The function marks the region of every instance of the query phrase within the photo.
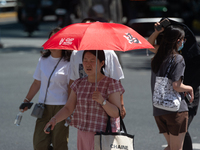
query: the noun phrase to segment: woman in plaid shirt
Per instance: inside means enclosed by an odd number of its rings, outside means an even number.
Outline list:
[[[45,129],[52,125],[51,130],[53,130],[55,125],[59,122],[65,119],[69,116],[74,112],[72,120],[70,125],[75,127],[78,129],[77,136],[77,150],[94,150],[94,135],[98,132],[102,131],[105,132],[107,123],[108,115],[111,117],[112,130],[116,132],[119,128],[119,112],[118,108],[121,109],[120,99],[120,95],[124,93],[124,89],[119,81],[105,76],[103,72],[103,68],[105,67],[105,55],[102,49],[98,51],[98,61],[96,66],[96,51],[92,50],[88,50],[83,52],[83,66],[85,71],[88,76],[84,78],[75,80],[71,87],[72,91],[66,104],[47,124],[44,129]],[[97,66],[97,89],[95,92],[95,75],[96,68]],[[50,133],[45,131],[48,135]]]

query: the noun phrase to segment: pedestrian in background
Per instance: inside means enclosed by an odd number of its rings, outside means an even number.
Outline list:
[[[184,98],[184,92],[189,93],[191,96],[190,102],[192,102],[194,97],[193,92],[193,87],[189,86],[182,83],[184,75],[185,63],[183,58],[178,52],[184,46],[185,34],[184,30],[179,26],[175,26],[171,25],[165,28],[162,28],[159,32],[155,27],[155,31],[151,35],[148,40],[156,49],[148,49],[156,54],[155,55],[152,60],[151,65],[152,69],[151,84],[152,95],[154,91],[154,89],[156,76],[164,76],[169,66],[170,62],[174,57],[174,60],[171,65],[171,67],[168,78],[172,80],[173,87],[175,91],[179,92],[181,96],[181,104],[179,109],[177,112],[173,112],[160,109],[153,106],[153,114],[159,130],[164,136],[168,144],[165,150],[182,150],[185,134],[187,131],[188,113],[188,109],[187,104]],[[157,37],[163,31],[163,36],[160,45],[154,44]],[[159,22],[154,25],[156,26],[160,25]]]
[[[87,75],[87,77],[77,79],[72,83],[71,88],[72,89],[68,100],[66,104],[46,125],[44,129],[45,133],[50,133],[45,130],[52,124],[51,131],[57,126],[56,124],[70,116],[73,112],[73,116],[70,125],[75,127],[78,129],[77,136],[77,150],[94,150],[94,135],[98,132],[105,132],[107,124],[108,115],[112,118],[110,119],[116,123],[112,124],[112,131],[117,132],[120,127],[120,123],[117,119],[119,116],[119,109],[121,109],[120,99],[120,95],[124,93],[124,90],[120,82],[114,79],[105,76],[103,71],[105,66],[105,55],[103,50],[98,50],[98,56],[96,57],[96,50],[86,50],[83,54],[82,60],[83,62],[83,66],[84,70]],[[97,89],[95,89],[96,85],[94,80],[97,79]],[[97,66],[96,65],[96,58],[97,60]],[[98,72],[96,73],[96,67]]]
[[[186,68],[185,72],[184,83],[192,86],[194,90],[194,99],[192,103],[191,104],[188,100],[187,102],[189,111],[188,114],[188,129],[186,133],[184,142],[183,146],[183,150],[193,150],[192,141],[192,139],[189,133],[189,127],[195,116],[196,116],[199,104],[200,98],[200,63],[200,55],[193,58],[192,59],[186,60]]]
[[[189,133],[189,127],[194,118],[194,117],[197,113],[198,108],[199,104],[200,96],[200,66],[200,48],[196,40],[196,38],[195,36],[189,28],[189,27],[182,23],[177,22],[172,20],[170,20],[171,24],[178,25],[182,26],[184,29],[186,35],[185,36],[187,40],[186,41],[183,48],[178,52],[183,56],[186,66],[184,75],[184,79],[183,83],[188,85],[192,86],[192,87],[194,91],[194,99],[192,103],[191,104],[188,100],[186,101],[188,106],[189,111],[188,114],[188,129],[186,133],[184,142],[183,146],[183,150],[193,150],[192,141],[192,139]]]
[[[91,9],[96,13],[101,14],[101,16],[110,22],[110,21],[116,23],[122,23],[122,7],[121,0],[81,0],[80,2],[81,16],[82,14],[81,19],[83,19],[88,17],[92,17],[90,16],[89,16]]]
[[[177,22],[173,20],[169,19],[171,25],[176,25],[180,26],[184,28],[186,41],[185,40],[184,47],[179,51],[178,51],[183,57],[185,61],[186,67],[185,66],[184,78],[183,82],[184,84],[192,86],[192,87],[194,91],[194,99],[192,103],[191,103],[186,99],[189,111],[188,114],[188,128],[185,137],[183,146],[183,150],[193,150],[192,141],[192,139],[189,133],[189,127],[194,118],[194,117],[197,113],[200,97],[200,77],[199,79],[200,73],[200,48],[196,40],[196,38],[192,31],[191,31],[189,27],[184,24],[180,22]],[[161,39],[162,39],[162,34],[160,34],[159,37],[156,38],[158,46],[160,43],[157,41]]]
[[[43,132],[43,130],[47,122],[66,104],[68,96],[68,85],[70,77],[70,62],[71,51],[51,49],[41,53],[42,55],[39,60],[37,67],[33,76],[34,80],[25,98],[24,102],[30,102],[37,93],[40,90],[39,99],[39,103],[44,103],[45,95],[47,87],[49,77],[57,63],[58,64],[50,79],[50,83],[48,89],[46,97],[45,106],[44,112],[42,118],[37,118],[35,128],[33,139],[34,150],[50,150],[50,144],[52,143],[54,150],[68,150],[69,127],[64,127],[65,121],[59,122],[50,135],[48,135]],[[49,38],[61,29],[62,28],[55,28],[50,32]],[[25,107],[24,111],[28,110]]]

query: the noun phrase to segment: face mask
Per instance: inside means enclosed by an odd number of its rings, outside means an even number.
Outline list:
[[[182,49],[184,46],[184,42],[182,42],[182,44],[178,49],[178,51],[182,50]]]

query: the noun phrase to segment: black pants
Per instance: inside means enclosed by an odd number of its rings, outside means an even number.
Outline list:
[[[188,132],[187,130],[185,137],[183,146],[183,150],[193,150],[192,145],[192,141],[191,137],[189,133],[189,131]],[[189,112],[188,115],[189,115],[188,118],[188,131],[189,129],[189,125],[190,125],[195,115],[194,114]]]
[[[194,100],[192,104],[190,105],[188,105],[189,111],[188,116],[189,114],[188,119],[188,131],[189,129],[189,127],[193,119],[197,112],[200,98],[200,86],[198,86],[198,87],[194,92]],[[188,132],[187,130],[185,137],[184,143],[183,146],[183,150],[193,150],[192,145],[192,140],[190,136],[189,131]]]

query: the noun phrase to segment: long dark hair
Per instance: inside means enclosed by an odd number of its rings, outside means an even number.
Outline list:
[[[98,54],[98,57],[97,57],[100,62],[104,61],[104,65],[102,66],[100,72],[104,75],[105,75],[103,70],[105,67],[105,55],[103,50],[97,50]],[[89,52],[95,56],[96,56],[96,50],[86,50],[83,52],[82,59],[83,61],[84,57],[84,56],[86,52]]]
[[[70,61],[70,59],[72,52],[71,50],[62,50],[62,54],[61,54],[65,61]],[[46,51],[41,51],[41,53],[42,57],[46,58],[50,56],[51,54],[50,50],[44,50]],[[50,32],[48,37],[50,38],[52,35],[53,34],[54,34],[61,30],[63,28],[57,27],[55,28]]]
[[[184,37],[184,31],[182,27],[180,26],[171,25],[165,28],[163,36],[159,47],[157,52],[153,58],[151,63],[151,67],[154,73],[157,73],[159,71],[160,67],[164,60],[172,55],[172,57],[175,50],[177,53],[177,43],[178,39],[183,39]]]

